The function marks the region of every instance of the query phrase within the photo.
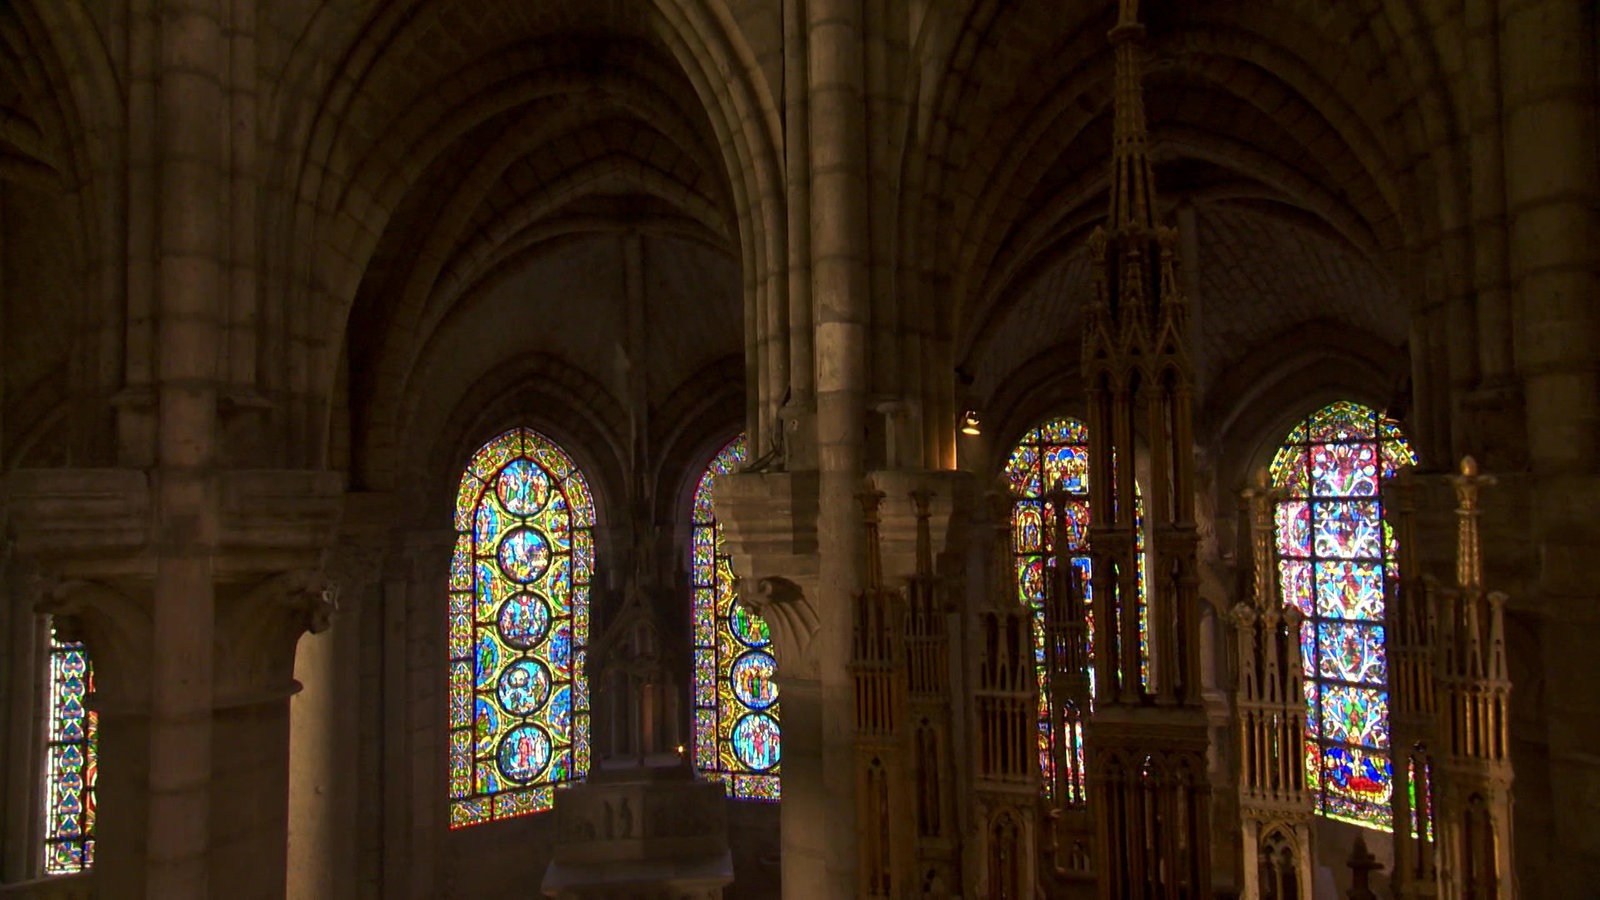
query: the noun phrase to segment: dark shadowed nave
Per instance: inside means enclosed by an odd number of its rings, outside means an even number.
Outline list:
[[[1595,597],[1600,461],[1600,22],[1584,0],[568,0],[0,0],[0,447],[6,539],[0,625],[0,898],[731,898],[1342,897],[1365,882],[1381,898],[1583,897],[1600,884],[1600,604]]]

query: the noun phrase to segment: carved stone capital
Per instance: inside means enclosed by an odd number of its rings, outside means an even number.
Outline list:
[[[336,605],[334,592],[322,571],[311,569],[297,569],[261,578],[226,597],[219,589],[216,628],[215,678],[218,704],[245,703],[291,694],[296,688],[292,679],[295,646],[302,634],[324,632],[331,624]]]
[[[819,664],[812,647],[820,626],[820,621],[815,607],[804,589],[794,581],[777,575],[758,579],[740,578],[734,583],[738,601],[760,615],[767,624],[772,637],[781,682],[786,679],[816,679]]]
[[[153,526],[159,517],[149,472],[141,469],[42,469],[15,471],[4,480],[4,498],[18,555],[39,561],[69,577],[113,581],[152,580],[161,549]],[[316,565],[337,532],[343,504],[343,474],[319,470],[231,470],[214,475],[216,523],[215,570],[220,578],[246,580],[264,573]]]
[[[739,601],[763,617],[771,630],[780,679],[816,679],[818,664],[811,646],[820,622],[808,588],[817,579],[817,526],[818,480],[815,472],[775,472],[718,476],[714,503],[726,547],[731,555]]]

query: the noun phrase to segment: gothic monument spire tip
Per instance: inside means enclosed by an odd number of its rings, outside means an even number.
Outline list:
[[[1141,54],[1146,29],[1139,19],[1139,0],[1119,0],[1119,18],[1109,37],[1115,51],[1115,70],[1113,104],[1113,141],[1109,230],[1113,232],[1154,229],[1155,224],[1155,184],[1148,153],[1148,130],[1143,99]]]

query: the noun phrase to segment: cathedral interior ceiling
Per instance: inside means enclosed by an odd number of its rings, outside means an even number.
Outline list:
[[[328,2],[262,6],[257,66],[268,86],[256,113],[266,149],[263,221],[280,224],[263,238],[262,284],[269,293],[314,285],[307,306],[345,337],[333,350],[349,366],[353,448],[389,446],[402,429],[446,423],[493,366],[527,352],[564,361],[623,403],[630,368],[648,371],[647,399],[659,405],[749,349],[739,303],[752,278],[776,281],[772,187],[783,166],[784,21],[776,4],[562,3]],[[1192,208],[1199,383],[1221,383],[1286,333],[1336,314],[1341,328],[1397,348],[1407,332],[1397,223],[1417,201],[1395,162],[1426,136],[1384,129],[1407,91],[1366,91],[1371,83],[1403,86],[1416,75],[1377,49],[1396,24],[1367,11],[1150,3],[1149,119],[1166,215]],[[1038,387],[1038,360],[1052,355],[1071,370],[1089,273],[1081,246],[1105,205],[1112,4],[973,4],[964,10],[909,7],[882,25],[906,35],[872,77],[895,138],[886,176],[904,195],[893,290],[953,333],[957,365],[974,374],[973,399],[1003,404]],[[82,125],[39,100],[62,66],[39,60],[0,94],[0,148],[73,178],[93,178],[94,163],[72,160]],[[648,350],[628,360],[617,310],[627,286],[585,274],[619,271],[621,234],[642,234]],[[24,204],[42,219],[22,232],[75,238],[38,242],[64,262],[37,270],[44,279],[88,255],[93,229],[68,196],[53,204]],[[86,69],[113,86],[124,77],[126,48],[95,38],[125,26],[115,5],[92,5],[61,59],[100,58]],[[65,371],[67,348],[43,339],[8,349],[7,386],[15,397]],[[932,297],[911,282],[931,267],[954,296]],[[82,123],[108,118],[86,86],[77,93]],[[83,286],[40,284],[29,296],[72,296]],[[12,417],[37,439],[47,413]],[[39,24],[22,22],[6,34],[19,47]]]

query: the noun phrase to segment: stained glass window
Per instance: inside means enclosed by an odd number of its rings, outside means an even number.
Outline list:
[[[1050,746],[1053,731],[1050,724],[1044,631],[1044,590],[1050,569],[1063,554],[1080,573],[1087,600],[1090,589],[1089,527],[1090,523],[1088,430],[1082,422],[1067,416],[1047,421],[1025,434],[1014,448],[1004,471],[1014,501],[1012,519],[1019,601],[1033,609],[1035,659],[1040,688],[1039,753],[1045,786],[1055,783]],[[1141,651],[1147,639],[1143,600],[1145,573],[1142,504],[1136,489],[1135,520],[1139,525],[1134,549],[1139,556],[1140,632]],[[1056,490],[1066,495],[1064,514],[1067,546],[1058,549],[1054,545],[1055,504],[1045,498]],[[1089,654],[1094,648],[1094,625],[1092,613],[1087,616]],[[1080,757],[1078,771],[1083,771],[1080,744],[1074,748]],[[1089,672],[1091,697],[1094,691],[1093,669]]]
[[[512,429],[489,442],[475,454],[461,480],[455,511],[456,538],[449,581],[449,784],[451,828],[550,809],[555,786],[584,777],[589,764],[589,705],[584,670],[589,621],[589,593],[594,564],[594,508],[587,482],[570,457],[549,439],[529,429]]]
[[[778,800],[780,795],[779,771],[780,743],[778,690],[772,679],[776,669],[768,628],[762,618],[736,601],[732,569],[712,507],[713,477],[735,471],[747,459],[747,441],[742,434],[727,444],[712,460],[699,480],[693,499],[691,574],[693,588],[695,719],[694,723],[695,765],[706,777],[725,782],[729,795],[741,799]]]
[[[82,872],[92,867],[95,847],[95,784],[97,773],[97,713],[87,707],[87,696],[94,691],[93,670],[84,644],[51,638],[49,656],[49,716],[44,797],[46,826],[44,869],[48,875]]]
[[[1319,812],[1328,817],[1387,831],[1391,824],[1390,798],[1392,781],[1387,704],[1385,638],[1383,624],[1385,580],[1394,576],[1395,542],[1381,509],[1380,483],[1416,460],[1399,428],[1369,407],[1341,400],[1318,410],[1297,425],[1277,452],[1271,468],[1273,485],[1284,492],[1276,507],[1276,542],[1284,602],[1297,605],[1305,617],[1301,635],[1308,717],[1306,748],[1308,784],[1319,793]]]

